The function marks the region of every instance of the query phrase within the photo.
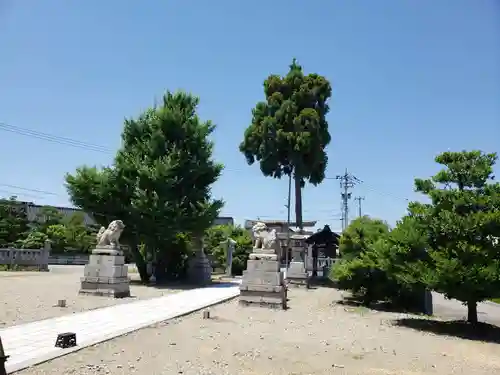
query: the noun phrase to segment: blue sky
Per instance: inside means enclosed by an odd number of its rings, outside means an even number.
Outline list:
[[[227,166],[224,175],[214,188],[214,195],[225,199],[224,215],[233,216],[239,222],[246,218],[286,218],[287,182],[262,177],[257,166],[248,166],[237,148],[245,128],[249,125],[252,107],[263,98],[262,82],[271,73],[285,74],[293,57],[297,58],[307,72],[318,72],[331,80],[334,89],[328,121],[333,139],[329,147],[328,177],[334,177],[347,169],[365,182],[354,189],[353,196],[364,196],[363,212],[394,223],[406,211],[407,199],[414,199],[413,178],[431,176],[436,170],[434,155],[445,150],[477,149],[500,152],[500,5],[496,0],[384,1],[339,0],[207,1],[172,1],[162,0],[136,1],[0,0],[0,122],[88,142],[114,150],[118,147],[124,117],[136,116],[166,90],[185,89],[201,97],[200,116],[216,123],[216,158]],[[68,205],[63,182],[64,174],[83,164],[106,165],[112,161],[113,154],[71,147],[0,130],[0,196],[15,193],[22,198],[46,204]],[[304,217],[340,229],[340,195],[338,181],[330,178],[317,188],[307,187],[304,192]],[[42,193],[10,187],[6,185],[46,191]],[[351,215],[358,213],[355,204],[351,201]]]

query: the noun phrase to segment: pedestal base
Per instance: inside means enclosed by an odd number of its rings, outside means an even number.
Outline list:
[[[81,278],[81,286],[78,294],[87,295],[102,296],[116,298],[125,298],[131,296],[130,292],[129,281],[127,277],[125,280],[120,280],[114,279],[115,283],[92,282],[95,280],[90,280],[86,278]]]
[[[283,286],[278,289],[271,292],[267,291],[245,290],[240,290],[240,295],[239,304],[243,306],[248,306],[255,305],[261,307],[265,307],[273,309],[281,309],[285,310],[287,307],[287,291],[285,286]]]
[[[283,274],[280,270],[280,263],[270,254],[262,254],[252,253],[247,263],[247,270],[243,272],[242,282],[240,286],[240,294],[239,303],[246,306],[251,305],[255,305],[272,308],[283,309],[287,309],[287,290],[284,284],[284,279]]]
[[[188,274],[189,282],[200,285],[206,285],[211,283],[212,268],[209,260],[207,256],[202,252],[198,252],[191,260],[189,265]]]
[[[130,290],[128,274],[128,268],[125,264],[124,256],[119,251],[111,249],[95,249],[90,256],[89,262],[84,269],[84,276],[81,280],[81,284],[79,294],[87,295],[106,296],[116,298],[130,297]]]
[[[286,278],[290,286],[303,286],[307,288],[309,287],[309,280],[310,282],[309,276],[306,270],[305,271],[305,266],[303,262],[298,262],[292,261],[287,271]]]

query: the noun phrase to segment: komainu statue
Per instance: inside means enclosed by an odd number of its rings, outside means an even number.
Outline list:
[[[120,249],[119,239],[125,227],[124,223],[120,220],[114,220],[108,225],[108,229],[102,226],[97,234],[97,247],[111,247],[116,249]]]
[[[253,237],[254,241],[253,247],[256,249],[274,250],[278,255],[281,249],[279,240],[275,229],[270,230],[265,223],[261,222],[257,222],[252,228]]]

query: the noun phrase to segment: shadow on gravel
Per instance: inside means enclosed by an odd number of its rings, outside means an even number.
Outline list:
[[[363,307],[371,310],[383,312],[400,313],[406,313],[411,314],[424,315],[420,310],[413,308],[405,307],[400,305],[396,305],[392,303],[380,301],[378,302],[373,302],[368,305],[364,304],[359,298],[352,296],[347,296],[340,300],[336,301],[337,304],[345,306],[356,307]]]
[[[130,279],[130,286],[136,285],[137,286],[145,286],[156,289],[165,290],[171,289],[174,290],[189,290],[194,289],[198,286],[193,285],[189,285],[185,283],[177,282],[172,282],[157,284],[146,284],[140,281],[141,280],[136,280],[132,279],[131,281]]]
[[[184,282],[169,282],[158,284],[145,284],[140,281],[135,279],[130,280],[130,285],[145,286],[157,289],[164,290],[190,290],[199,288],[204,287],[215,287],[222,288],[235,286],[240,284],[236,283],[238,282],[234,282],[223,280],[213,280],[212,283],[204,286],[203,285],[191,284]]]
[[[329,279],[325,278],[311,278],[310,282],[309,283],[309,289],[328,288],[337,288],[337,284],[333,281]]]
[[[479,323],[475,325],[469,323],[465,321],[441,321],[429,319],[409,318],[405,318],[396,320],[392,323],[396,326],[403,327],[425,332],[433,333],[437,335],[452,336],[464,339],[500,344],[500,327],[485,323]]]

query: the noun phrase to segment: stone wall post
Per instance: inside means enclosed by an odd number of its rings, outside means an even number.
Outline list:
[[[40,264],[39,263],[40,270],[47,271],[49,271],[48,265],[49,261],[50,254],[51,248],[51,241],[47,239],[44,243],[44,246],[41,252],[41,259],[39,260]]]

